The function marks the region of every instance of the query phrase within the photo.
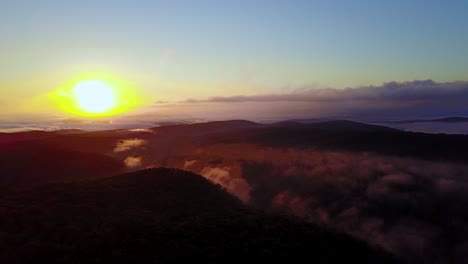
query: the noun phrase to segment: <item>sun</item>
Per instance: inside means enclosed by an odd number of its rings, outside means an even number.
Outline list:
[[[113,90],[111,86],[101,81],[94,80],[92,81],[81,81],[75,85],[72,91],[74,97],[78,108],[85,112],[92,114],[100,114],[105,113],[111,110],[116,106],[117,102],[116,97]]]
[[[124,80],[111,74],[98,72],[92,72],[90,73],[81,73],[67,79],[53,91],[47,94],[52,104],[58,110],[68,115],[77,116],[84,118],[104,118],[125,114],[135,110],[144,104],[150,104],[154,99],[150,96],[142,97],[135,83]]]

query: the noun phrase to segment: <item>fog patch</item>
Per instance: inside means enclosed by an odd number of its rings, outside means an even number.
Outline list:
[[[189,168],[195,165],[198,161],[199,160],[188,160],[184,162],[184,169],[185,169]]]
[[[223,187],[244,201],[258,208],[286,212],[345,232],[379,246],[412,262],[419,260],[431,263],[443,262],[449,258],[460,260],[460,256],[468,257],[468,253],[463,253],[461,249],[468,245],[468,209],[468,166],[464,164],[438,161],[428,161],[360,152],[326,151],[317,149],[269,148],[246,144],[219,144],[199,148],[193,151],[193,155],[185,156],[179,165],[200,174]]]
[[[120,140],[118,141],[114,150],[115,153],[128,151],[132,149],[143,145],[146,144],[146,141],[142,139],[134,138],[132,139],[128,139]]]
[[[231,168],[229,167],[206,167],[201,170],[200,174],[204,177],[219,185],[223,186],[227,191],[237,196],[241,201],[248,202],[250,199],[250,192],[251,188],[249,184],[248,184],[246,180],[240,177],[233,177],[230,172]]]
[[[136,129],[132,129],[128,130],[129,132],[142,133],[146,133],[155,134],[153,130],[144,128],[138,128]]]
[[[142,164],[142,157],[130,156],[128,156],[124,161],[125,165],[130,168],[140,167]]]

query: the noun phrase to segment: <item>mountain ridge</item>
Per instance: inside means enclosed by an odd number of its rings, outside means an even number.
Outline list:
[[[313,255],[316,262],[339,263],[351,258],[357,259],[362,263],[394,263],[393,258],[369,246],[365,243],[295,219],[252,211],[217,186],[198,175],[177,169],[157,168],[119,175],[104,179],[38,187],[29,192],[0,198],[0,260],[4,263],[33,263],[38,259],[52,263],[61,263],[73,260],[78,263],[155,263],[162,263],[185,260],[202,260],[207,263],[223,262],[232,263],[247,259],[264,260],[296,260]]]

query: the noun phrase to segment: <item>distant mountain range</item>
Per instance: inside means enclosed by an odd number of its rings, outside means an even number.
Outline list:
[[[79,170],[91,177],[98,175],[108,175],[122,170],[120,160],[125,157],[112,152],[118,141],[125,138],[137,138],[148,141],[143,154],[147,155],[153,147],[157,150],[152,158],[161,158],[182,148],[198,145],[203,146],[217,144],[248,143],[276,147],[290,147],[297,148],[312,147],[329,150],[364,151],[390,155],[420,158],[432,160],[461,161],[468,161],[468,136],[415,133],[402,131],[388,127],[343,120],[304,124],[291,121],[266,125],[243,120],[232,120],[184,125],[168,125],[145,130],[117,130],[90,132],[71,130],[51,132],[38,131],[15,133],[0,133],[0,186],[9,183],[18,182],[24,177],[23,183],[30,183],[47,179],[60,178],[64,175],[71,176],[78,173],[67,173]],[[33,169],[43,177],[31,178]],[[459,120],[451,118],[446,120]]]
[[[468,122],[468,117],[462,117],[452,116],[454,117],[449,117],[433,119],[419,119],[409,120],[389,121],[380,121],[375,123],[401,124],[418,123],[443,122],[441,123],[457,123]]]

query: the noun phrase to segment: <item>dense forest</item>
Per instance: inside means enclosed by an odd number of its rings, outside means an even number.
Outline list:
[[[165,263],[184,260],[217,263],[255,260],[268,261],[289,261],[307,259],[317,263],[341,263],[351,260],[361,263],[393,263],[392,257],[359,241],[318,226],[312,225],[291,217],[270,214],[250,209],[216,185],[195,174],[175,169],[151,169],[104,179],[47,185],[34,188],[28,192],[14,193],[0,199],[0,263]]]

